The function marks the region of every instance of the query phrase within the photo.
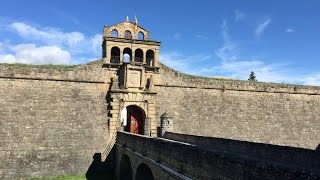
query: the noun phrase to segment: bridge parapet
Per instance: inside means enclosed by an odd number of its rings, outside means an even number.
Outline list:
[[[315,150],[295,147],[283,146],[261,143],[219,138],[211,137],[199,136],[184,134],[170,132],[166,132],[163,137],[164,138],[173,140],[177,141],[181,141],[192,144],[197,145],[205,149],[218,152],[222,152],[232,154],[244,155],[252,159],[260,159],[266,162],[276,164],[280,164],[284,166],[294,166],[293,168],[307,169],[310,171],[320,171],[320,153]]]
[[[118,132],[117,139],[117,157],[129,152],[129,157],[133,159],[135,155],[139,156],[140,161],[145,163],[148,159],[152,165],[149,165],[155,175],[155,179],[219,179],[276,179],[283,178],[316,179],[320,177],[318,172],[311,172],[307,170],[285,168],[281,166],[267,163],[262,160],[253,159],[243,156],[239,156],[232,154],[223,154],[207,150],[202,147],[196,145],[160,138],[154,138],[123,132]],[[140,164],[134,165],[138,159],[131,161],[133,165],[132,164],[133,171]]]
[[[155,138],[124,132],[119,132],[118,130],[116,145],[117,143],[117,158],[123,154],[119,154],[119,149],[126,149],[127,153],[129,151],[133,152],[141,158],[144,159],[149,159],[157,168],[152,169],[155,171],[161,171],[164,173],[155,172],[153,173],[157,175],[155,179],[189,179],[189,177],[197,177],[201,179],[206,179],[204,178],[209,177],[208,170],[209,167],[205,167],[200,164],[207,164],[209,163],[204,163],[198,158],[202,159],[201,155],[204,154],[197,152],[202,150],[192,145],[186,143],[173,141],[160,138]],[[139,165],[132,164],[133,169]],[[125,150],[121,152],[126,153]],[[145,160],[141,161],[145,163]],[[133,159],[135,157],[130,157]]]

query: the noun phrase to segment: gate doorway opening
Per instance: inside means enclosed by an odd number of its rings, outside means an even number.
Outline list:
[[[144,135],[145,133],[144,134],[145,128],[144,130],[145,122],[145,113],[143,109],[135,105],[131,105],[126,107],[127,109],[127,124],[125,127],[125,131],[127,132]]]

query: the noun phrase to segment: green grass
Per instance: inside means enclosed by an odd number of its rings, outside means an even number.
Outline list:
[[[86,179],[85,175],[73,175],[69,176],[61,176],[53,177],[37,178],[29,178],[25,180],[86,180]]]
[[[12,64],[6,63],[0,63],[0,65],[12,67],[19,67],[34,68],[51,69],[59,69],[57,70],[62,69],[60,70],[67,69],[71,69],[79,65],[56,65],[50,64],[38,65],[28,64],[16,63]]]

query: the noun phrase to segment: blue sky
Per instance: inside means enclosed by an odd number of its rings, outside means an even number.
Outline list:
[[[33,0],[23,1],[19,0],[2,0],[0,8],[0,62],[14,63],[19,62],[37,64],[75,64],[84,63],[101,58],[101,36],[103,26],[115,24],[124,20],[127,15],[133,21],[135,13],[138,18],[139,25],[151,31],[151,39],[161,41],[160,61],[169,66],[179,71],[192,74],[213,77],[226,77],[238,79],[247,79],[250,72],[255,71],[258,81],[315,85],[320,85],[320,25],[319,21],[320,13],[320,1],[314,0],[305,1],[291,0],[274,0],[256,1],[252,0],[198,1],[174,1],[170,0],[154,1],[142,1],[72,0],[57,0],[53,1]]]

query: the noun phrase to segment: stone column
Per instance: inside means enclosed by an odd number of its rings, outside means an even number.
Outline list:
[[[120,64],[123,64],[123,49],[121,47],[120,52]]]
[[[146,64],[146,51],[143,50],[143,64]]]
[[[153,65],[154,67],[158,67],[159,66],[158,63],[159,59],[158,61],[159,55],[159,49],[156,49],[154,55],[154,60]]]
[[[111,49],[109,45],[108,47],[106,44],[106,52],[107,50],[106,55],[105,61],[106,59],[105,63],[110,64],[111,53]]]
[[[131,58],[132,61],[130,62],[134,62],[135,54],[135,49],[131,49],[132,51],[132,60]]]

